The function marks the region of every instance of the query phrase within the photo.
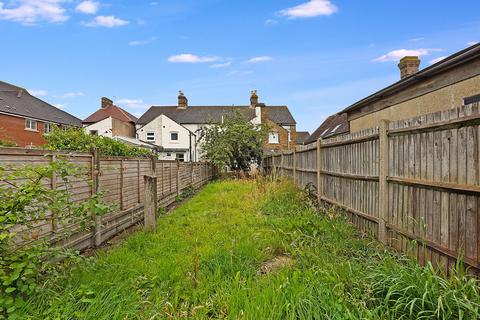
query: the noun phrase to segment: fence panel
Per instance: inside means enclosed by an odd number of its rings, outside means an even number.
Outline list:
[[[389,123],[385,121],[384,129],[375,128],[329,139],[293,152],[268,156],[263,163],[266,172],[278,171],[291,178],[302,188],[309,183],[317,187],[319,198],[344,209],[355,226],[365,232],[371,233],[392,247],[417,258],[420,263],[432,262],[448,271],[455,264],[457,257],[462,256],[465,263],[472,268],[472,272],[480,272],[480,219],[479,215],[480,175],[479,159],[480,147],[480,115],[478,103],[459,108]],[[315,159],[320,153],[320,160]]]
[[[62,227],[50,213],[45,219],[34,224],[33,228],[25,229],[15,227],[19,233],[17,244],[24,244],[41,239],[49,240],[53,245],[61,245],[82,250],[105,241],[131,226],[142,221],[145,196],[143,176],[153,174],[154,170],[158,179],[157,190],[159,205],[166,206],[174,202],[177,194],[190,187],[199,188],[213,178],[214,170],[211,164],[205,163],[182,163],[174,161],[161,161],[143,158],[107,157],[96,158],[95,153],[54,152],[55,151],[14,148],[0,148],[0,166],[7,173],[26,165],[44,165],[61,158],[73,164],[82,170],[80,177],[71,177],[69,186],[73,194],[74,201],[81,201],[89,197],[96,192],[95,184],[105,202],[112,206],[112,211],[101,218],[101,225],[94,230],[81,231],[76,225],[67,226],[72,233],[65,239],[58,239]],[[51,188],[66,188],[64,183],[58,176],[51,179],[44,179],[43,183]],[[0,181],[0,188],[7,188],[11,186],[7,183],[21,184],[20,180],[14,181]]]

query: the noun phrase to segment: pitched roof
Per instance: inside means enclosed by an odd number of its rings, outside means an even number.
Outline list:
[[[131,122],[135,123],[138,119],[136,117],[119,107],[114,105],[112,105],[102,108],[101,108],[92,114],[82,121],[85,124],[95,123],[110,117],[126,122]]]
[[[306,140],[304,144],[308,144],[314,142],[320,138],[328,138],[340,134],[349,133],[350,129],[348,118],[346,113],[338,114],[338,113],[328,117]]]
[[[480,56],[480,43],[453,54],[430,66],[389,86],[351,105],[343,110],[342,112],[350,112],[361,108],[378,100],[383,99],[388,96],[405,89],[413,85],[426,80],[430,77],[470,61],[476,59]]]
[[[307,139],[310,135],[308,131],[297,131],[296,134],[297,134],[296,143],[299,144],[303,144]]]
[[[185,109],[180,109],[175,106],[152,106],[149,110],[138,119],[137,124],[143,125],[150,122],[160,115],[164,115],[176,122],[180,124],[205,124],[211,122],[220,122],[222,117],[236,110],[240,111],[243,114],[250,120],[255,117],[255,110],[247,106],[189,106]],[[292,125],[296,123],[287,106],[266,106],[268,117],[277,124],[284,125]]]
[[[81,127],[81,120],[66,112],[57,108],[50,104],[42,100],[31,95],[26,89],[1,81],[0,82],[0,112],[30,118],[41,120],[58,124]]]

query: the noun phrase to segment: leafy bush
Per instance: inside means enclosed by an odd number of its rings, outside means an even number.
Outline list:
[[[0,146],[9,147],[14,147],[18,146],[15,142],[8,140],[4,139],[0,139]]]
[[[56,270],[55,262],[75,254],[70,251],[59,248],[52,248],[46,239],[42,239],[38,231],[34,228],[40,221],[53,221],[57,227],[56,233],[57,240],[61,240],[73,232],[91,227],[93,223],[91,218],[92,214],[97,215],[102,215],[110,209],[100,201],[100,195],[94,195],[82,201],[73,201],[72,180],[78,178],[82,175],[82,170],[63,160],[59,159],[47,165],[39,166],[26,166],[18,168],[0,167],[0,180],[3,184],[0,188],[0,319],[4,318],[15,319],[16,310],[22,307],[26,298],[40,289],[38,285],[40,279]],[[48,181],[56,176],[60,186],[55,189],[50,188]]]
[[[52,132],[45,136],[47,143],[45,147],[50,150],[64,150],[73,151],[90,152],[94,148],[98,148],[100,153],[105,156],[142,157],[152,155],[151,151],[146,149],[133,147],[111,138],[87,134],[83,129],[71,128],[67,130],[63,130],[55,127]]]

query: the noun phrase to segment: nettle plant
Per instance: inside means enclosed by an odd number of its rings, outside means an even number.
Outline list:
[[[61,240],[67,238],[69,234],[90,228],[95,224],[92,215],[100,216],[109,211],[109,207],[101,201],[101,195],[95,194],[88,198],[81,201],[74,201],[74,194],[72,190],[72,181],[85,176],[82,168],[75,166],[63,159],[58,159],[46,165],[29,165],[21,167],[0,167],[0,319],[13,319],[18,318],[17,311],[29,296],[37,291],[42,280],[58,271],[62,261],[69,257],[77,257],[78,253],[62,247]],[[55,239],[43,237],[38,230],[38,225],[46,222],[55,226]],[[57,188],[51,188],[52,178],[56,182]]]

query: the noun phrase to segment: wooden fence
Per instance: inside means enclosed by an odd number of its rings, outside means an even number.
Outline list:
[[[188,187],[199,188],[213,178],[215,171],[213,166],[207,163],[198,163],[171,161],[161,161],[151,158],[101,157],[96,152],[90,153],[70,153],[31,149],[11,148],[0,148],[0,167],[8,172],[25,165],[43,165],[60,158],[65,159],[83,170],[80,178],[73,178],[71,189],[74,195],[74,201],[81,201],[100,191],[105,202],[112,206],[113,210],[102,217],[94,230],[82,231],[74,226],[67,226],[75,231],[66,239],[57,239],[61,227],[51,215],[28,230],[23,230],[21,241],[32,241],[36,239],[47,239],[54,243],[80,250],[99,245],[124,230],[142,221],[145,195],[144,188],[144,175],[152,175],[157,177],[157,196],[159,207],[165,207],[174,202],[177,196]],[[59,178],[54,177],[49,181],[43,182],[53,188],[61,188],[63,183]],[[0,182],[0,187],[6,187],[5,182]]]
[[[262,163],[266,172],[278,171],[291,177],[302,187],[310,183],[317,188],[319,199],[343,208],[355,226],[366,232],[372,233],[381,241],[400,251],[414,256],[423,264],[428,261],[447,270],[455,264],[457,257],[463,257],[463,261],[477,274],[480,270],[480,212],[479,208],[480,182],[479,156],[480,144],[480,115],[478,103],[397,122],[382,121],[380,127],[322,141],[295,151],[266,157]]]

